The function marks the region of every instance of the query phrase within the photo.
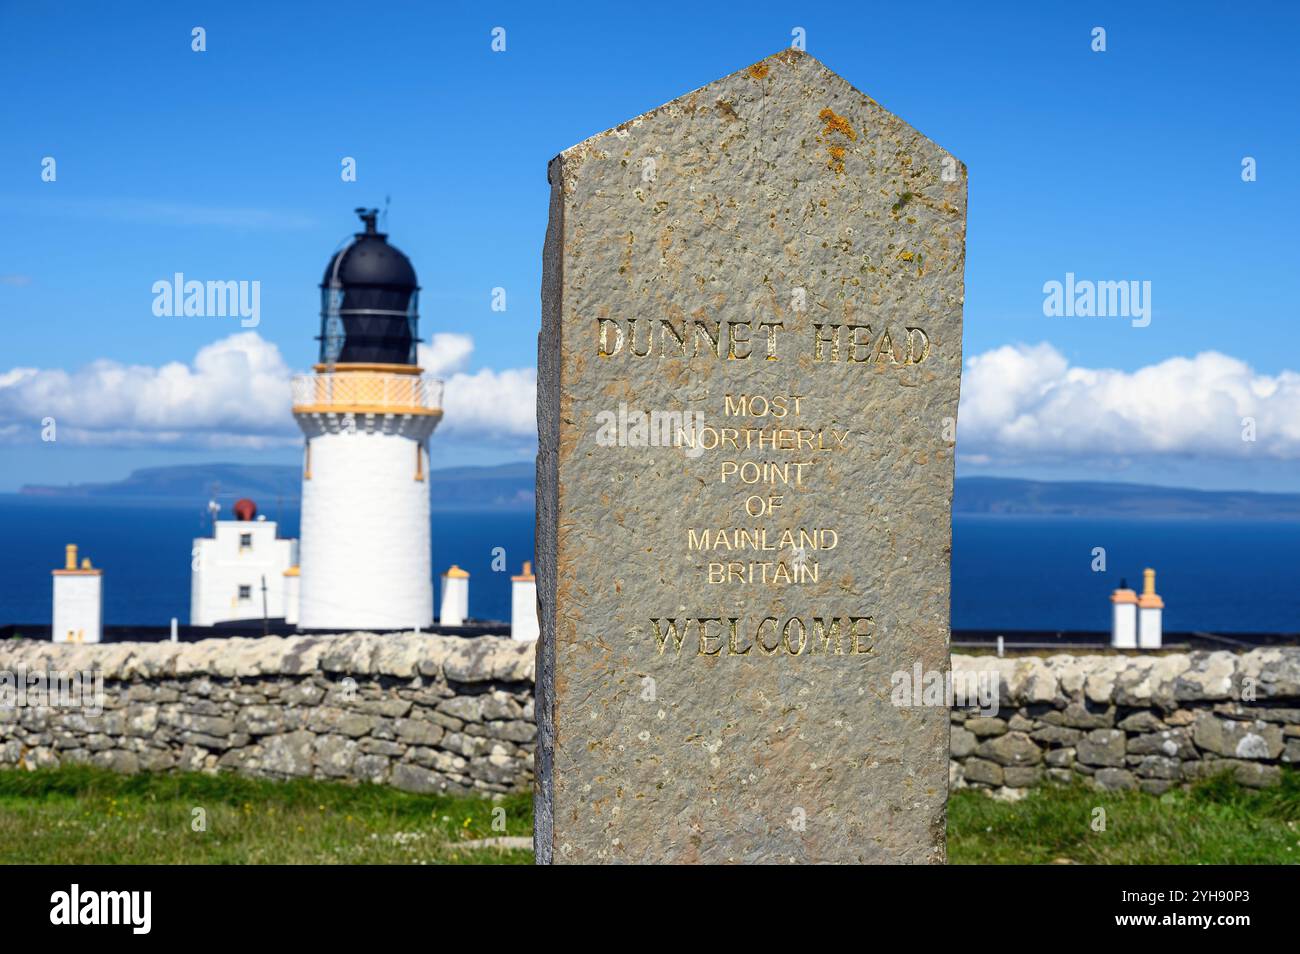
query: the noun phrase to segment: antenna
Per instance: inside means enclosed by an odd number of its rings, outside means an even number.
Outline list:
[[[261,580],[261,585],[263,609],[263,636],[269,635],[268,605],[266,576],[262,573]]]
[[[383,227],[386,232],[388,229],[388,215],[391,196],[389,195],[385,195],[385,200],[383,212]]]
[[[378,214],[378,209],[368,209],[363,207],[359,207],[353,210],[359,217],[365,225],[365,234],[374,234],[377,232],[376,225],[376,221]]]

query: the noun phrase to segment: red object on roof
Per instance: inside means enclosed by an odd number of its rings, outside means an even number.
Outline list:
[[[257,511],[256,504],[251,500],[246,498],[242,498],[234,504],[233,511],[237,520],[242,521],[252,521],[256,515]]]

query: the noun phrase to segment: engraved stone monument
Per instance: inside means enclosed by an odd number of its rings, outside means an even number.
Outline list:
[[[961,355],[966,173],[960,162],[805,53],[788,49],[574,146],[551,161],[538,382],[538,720],[536,849],[538,862],[944,862],[947,794],[950,510]]]

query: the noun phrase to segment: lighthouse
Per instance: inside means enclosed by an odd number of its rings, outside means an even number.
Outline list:
[[[315,630],[428,628],[433,620],[427,442],[441,418],[442,382],[422,373],[418,363],[418,284],[413,264],[376,229],[376,210],[357,209],[364,228],[330,259],[321,282],[320,356],[311,373],[293,380],[293,414],[305,437],[297,591],[299,628]]]

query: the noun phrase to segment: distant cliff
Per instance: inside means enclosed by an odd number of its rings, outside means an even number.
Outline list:
[[[26,485],[19,492],[24,495],[71,498],[91,498],[107,502],[165,498],[204,501],[215,495],[225,500],[231,496],[246,496],[267,504],[276,498],[291,504],[301,497],[301,469],[292,465],[197,464],[142,468],[121,481],[60,486]],[[492,466],[432,469],[427,476],[436,506],[527,508],[533,507],[535,464],[531,461]]]
[[[1016,515],[1062,515],[1088,517],[1121,517],[1125,516],[1300,519],[1300,494],[1263,493],[1240,491],[1206,491],[1135,484],[1092,482],[1054,482],[988,477],[970,477],[956,480],[954,512],[960,514]],[[92,498],[105,501],[159,498],[206,500],[216,491],[223,499],[235,495],[268,502],[277,498],[291,504],[300,497],[301,479],[299,467],[276,465],[199,464],[139,469],[121,481],[60,486],[25,485],[19,493],[52,497]],[[433,469],[428,476],[436,506],[532,508],[534,497],[534,463],[530,461],[493,466]]]
[[[972,477],[956,480],[954,511],[961,514],[1058,515],[1101,517],[1183,517],[1300,519],[1300,494],[1266,493],[1242,491],[1208,491],[1135,484],[1098,482],[1055,482],[985,477]]]

